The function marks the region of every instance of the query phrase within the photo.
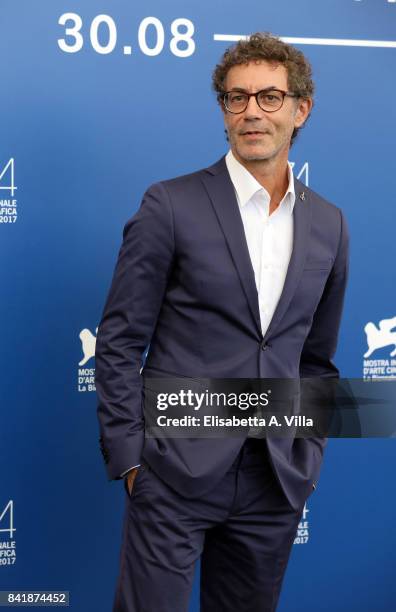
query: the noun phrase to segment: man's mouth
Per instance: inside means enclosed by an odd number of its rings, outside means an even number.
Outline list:
[[[255,130],[248,130],[250,131],[245,131],[241,133],[242,135],[255,136],[261,136],[267,133],[268,132],[264,132]]]

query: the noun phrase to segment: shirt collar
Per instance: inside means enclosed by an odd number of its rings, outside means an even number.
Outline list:
[[[265,198],[265,200],[269,205],[270,197],[268,192],[240,162],[236,159],[231,150],[225,156],[226,165],[237,195],[238,202],[241,207],[245,206],[254,195],[260,191]],[[289,182],[287,190],[280,204],[288,207],[288,209],[292,214],[295,202],[295,195],[293,171],[290,163],[288,160],[288,172]]]

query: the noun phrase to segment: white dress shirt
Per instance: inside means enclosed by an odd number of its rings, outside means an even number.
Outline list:
[[[263,337],[268,327],[282,292],[293,246],[293,210],[295,199],[294,182],[292,168],[288,162],[289,184],[286,193],[275,211],[269,216],[270,196],[264,187],[262,187],[249,171],[236,160],[230,150],[225,159],[228,171],[235,190],[242,219],[249,252],[254,272],[256,285],[258,291],[261,326]],[[138,464],[128,469],[119,476],[123,477]]]
[[[270,196],[266,189],[260,185],[251,173],[234,157],[233,153],[229,151],[225,159],[228,171],[234,187],[244,228],[247,244],[254,273],[258,295],[262,335],[266,333],[282,292],[293,247],[293,209],[295,202],[294,179],[291,165],[288,161],[288,171],[289,183],[285,194],[275,211],[269,214]]]

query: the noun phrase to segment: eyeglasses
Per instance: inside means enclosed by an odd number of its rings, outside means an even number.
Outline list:
[[[255,97],[256,102],[261,109],[267,112],[274,112],[280,109],[284,102],[285,97],[299,97],[298,95],[274,88],[269,89],[264,89],[252,94],[239,91],[230,91],[220,95],[220,99],[222,100],[227,111],[234,114],[238,114],[244,112],[248,106],[251,96]]]

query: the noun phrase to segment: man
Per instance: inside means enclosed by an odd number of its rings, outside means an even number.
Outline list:
[[[309,63],[300,51],[268,34],[255,34],[226,51],[212,78],[224,119],[231,151],[214,165],[193,174],[154,184],[146,193],[139,211],[125,226],[123,243],[97,337],[96,370],[102,450],[110,480],[125,477],[127,496],[120,572],[113,612],[187,612],[195,562],[201,557],[201,611],[206,612],[260,612],[275,611],[287,562],[305,502],[318,479],[326,438],[308,438],[144,438],[143,382],[151,377],[259,378],[339,377],[332,359],[335,352],[347,277],[348,235],[343,213],[294,178],[288,159],[290,145],[312,110],[314,89]],[[142,355],[149,344],[149,352],[141,375]]]

